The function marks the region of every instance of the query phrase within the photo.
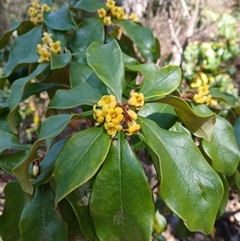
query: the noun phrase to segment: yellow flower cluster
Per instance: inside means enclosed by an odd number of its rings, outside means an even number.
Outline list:
[[[38,23],[38,22],[42,22],[43,21],[42,12],[44,11],[48,12],[52,10],[51,9],[47,4],[43,4],[42,7],[39,3],[38,0],[35,0],[32,4],[30,8],[29,6],[28,13],[30,17],[30,21],[35,25],[39,24]]]
[[[193,100],[197,103],[201,104],[206,103],[208,105],[209,105],[213,107],[217,105],[217,101],[212,99],[212,95],[209,94],[209,85],[205,85],[203,86],[199,86],[196,94],[194,95]]]
[[[43,44],[38,44],[37,47],[36,51],[40,56],[38,63],[49,62],[50,60],[50,53],[52,52],[56,54],[60,53],[61,51],[61,42],[59,41],[54,42],[51,37],[51,34],[44,32],[43,35],[42,40]]]
[[[116,2],[113,0],[107,0],[106,5],[107,10],[104,8],[99,9],[98,12],[98,16],[103,19],[104,25],[112,25],[112,17],[114,17],[119,20],[124,19],[130,19],[134,21],[138,21],[137,16],[136,14],[132,13],[128,16],[125,12],[123,7],[120,7],[116,6]]]
[[[116,99],[114,95],[105,95],[98,101],[97,105],[93,105],[93,116],[95,120],[99,123],[104,123],[104,127],[106,130],[108,135],[115,136],[118,131],[124,130],[125,134],[129,136],[137,133],[140,129],[140,125],[135,122],[137,119],[137,113],[130,108],[130,106],[134,106],[137,111],[144,105],[144,97],[142,93],[132,92],[130,98],[127,103],[122,105],[117,103]],[[128,128],[122,128],[126,126]]]

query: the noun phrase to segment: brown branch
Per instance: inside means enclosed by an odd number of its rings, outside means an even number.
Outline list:
[[[166,10],[167,12],[168,21],[167,21],[170,32],[172,47],[172,55],[171,64],[180,65],[181,61],[182,51],[182,47],[176,34],[176,32],[173,25],[173,22],[171,14],[171,1],[169,0],[167,2]]]

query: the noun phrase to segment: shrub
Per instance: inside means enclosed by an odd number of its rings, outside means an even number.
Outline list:
[[[4,241],[9,240],[75,240],[81,238],[85,240],[150,240],[152,234],[157,238],[163,230],[165,223],[147,179],[151,177],[144,170],[143,165],[153,164],[157,174],[158,188],[157,199],[161,199],[170,210],[183,220],[189,231],[200,231],[205,234],[211,233],[215,220],[223,214],[227,202],[230,183],[239,187],[239,134],[240,119],[236,120],[234,130],[228,119],[220,116],[215,106],[223,102],[235,113],[235,119],[239,112],[239,100],[232,95],[223,93],[217,89],[219,96],[212,97],[209,93],[209,86],[204,85],[195,92],[184,90],[181,85],[182,73],[178,66],[157,67],[156,63],[160,55],[160,45],[150,29],[141,25],[134,14],[126,15],[123,8],[115,6],[115,1],[108,0],[106,4],[91,0],[80,0],[72,7],[66,3],[58,10],[52,12],[50,0],[39,3],[35,1],[29,9],[30,20],[15,22],[1,38],[1,48],[7,46],[11,34],[16,30],[18,35],[11,46],[9,56],[1,82],[3,96],[1,105],[0,156],[1,169],[17,178],[5,185],[4,193],[6,201],[3,213],[0,219],[0,233]],[[23,115],[19,115],[19,104],[35,95],[37,96],[46,91],[50,100],[43,120],[35,122],[37,139],[32,145],[21,142]],[[81,12],[91,13],[91,17],[81,19]],[[72,126],[72,131],[64,136],[65,130]],[[196,103],[197,94],[202,103]],[[10,85],[10,92],[5,88]]]

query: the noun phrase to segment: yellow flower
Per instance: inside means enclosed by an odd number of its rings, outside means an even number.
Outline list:
[[[109,108],[107,111],[106,117],[106,121],[107,123],[111,122],[116,125],[120,123],[123,120],[124,116],[122,113],[123,113],[123,109],[121,107],[117,107],[115,108]]]
[[[209,101],[209,106],[211,107],[215,107],[219,104],[218,103],[216,100],[212,99]]]
[[[106,10],[103,8],[99,9],[98,10],[98,15],[101,19],[102,18],[106,17]]]
[[[115,16],[117,15],[119,11],[119,7],[116,6],[112,8],[111,11],[112,15]]]
[[[38,18],[36,17],[31,17],[30,20],[34,25],[37,25],[38,23]]]
[[[107,131],[107,134],[113,136],[115,136],[117,132],[118,131],[122,130],[122,126],[120,125],[116,125],[111,122],[109,123],[105,123],[104,126]]]
[[[140,129],[140,125],[138,124],[134,121],[130,122],[128,122],[128,132],[125,133],[127,134],[125,135],[130,136],[134,134],[138,133],[138,132]]]
[[[107,26],[112,24],[111,17],[109,16],[107,16],[103,18],[103,21],[104,25],[108,25]]]
[[[193,100],[197,103],[201,104],[205,102],[205,100],[202,95],[203,94],[195,94],[193,98]]]
[[[134,110],[129,109],[128,111],[127,109],[127,112],[129,116],[132,120],[136,120],[138,116],[137,116],[136,112],[132,111]]]
[[[40,5],[37,0],[32,3],[32,7],[34,7],[36,9],[40,7]]]
[[[43,33],[42,42],[45,44],[49,44],[53,42],[52,37],[51,39],[51,34],[50,34],[46,32]]]
[[[209,96],[205,96],[205,101],[207,105],[209,105],[211,101],[212,97],[212,95],[207,95]]]
[[[198,93],[203,95],[207,95],[209,92],[209,85],[205,85],[203,86],[199,86],[198,89]]]
[[[111,9],[115,6],[115,1],[111,0],[107,0],[106,4],[106,8],[107,6],[110,10]]]
[[[41,10],[44,11],[49,12],[51,9],[46,3],[41,6]]]
[[[136,14],[135,13],[131,13],[129,17],[129,19],[130,19],[136,22],[138,21],[138,18]]]
[[[106,115],[106,113],[102,110],[96,108],[96,105],[94,105],[93,108],[94,113],[93,115],[94,119],[99,123],[102,123],[103,122]]]
[[[50,51],[54,53],[56,53],[56,54],[61,52],[61,46],[59,45],[61,45],[60,41],[55,41],[57,42],[53,42],[49,44],[50,48]]]
[[[200,86],[201,86],[202,82],[200,78],[198,77],[196,78],[195,78],[191,84],[192,89],[193,88],[196,88]]]
[[[114,95],[104,95],[98,102],[98,106],[103,106],[103,109],[107,107],[107,108],[109,107],[113,108],[115,107],[117,103],[116,99]]]
[[[129,100],[128,99],[128,104],[132,106],[135,106],[136,110],[142,109],[141,108],[144,104],[144,95],[142,93],[132,92],[131,91],[130,96],[131,96]]]
[[[28,12],[28,14],[31,16],[29,17],[34,17],[37,13],[36,9],[32,7],[29,7]]]

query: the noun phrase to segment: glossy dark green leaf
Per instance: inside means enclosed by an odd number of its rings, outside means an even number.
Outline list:
[[[111,138],[107,134],[103,132],[103,128],[94,127],[96,128],[87,129],[79,132],[75,134],[68,140],[66,144],[61,151],[58,156],[55,163],[54,172],[56,192],[56,203],[58,202],[75,189],[80,186],[86,182],[96,173],[103,162],[108,152],[111,141]]]
[[[34,63],[38,61],[39,57],[39,56],[36,51],[36,48],[37,44],[41,43],[41,40],[42,30],[41,26],[37,26],[32,29],[23,35],[22,35],[15,39],[15,40],[11,46],[9,58],[6,66],[4,71],[4,77],[8,77],[11,74],[15,67],[16,67],[20,64],[30,63]]]
[[[94,12],[101,8],[104,8],[105,6],[105,4],[103,3],[98,2],[100,1],[94,0],[81,0],[77,2],[74,6],[74,8],[80,9],[84,10],[88,12]]]
[[[38,65],[38,66],[31,74],[26,77],[19,79],[14,82],[11,87],[11,91],[8,98],[8,102],[10,110],[10,112],[7,119],[8,119],[9,126],[12,131],[12,132],[17,133],[17,131],[14,122],[14,118],[16,111],[18,108],[18,106],[22,99],[24,91],[28,83],[35,77],[40,74],[46,69],[48,65],[47,63],[45,63]]]
[[[4,154],[0,155],[0,167],[6,172],[13,174],[12,171],[16,165],[17,166],[27,155],[27,151],[22,151],[20,152],[8,154]]]
[[[175,110],[178,116],[186,127],[196,136],[207,140],[211,140],[213,134],[214,126],[216,119],[216,115],[213,113],[209,113],[201,112],[200,110],[196,109],[193,110],[185,101],[178,97],[169,97],[159,100],[163,103],[166,103],[174,107]]]
[[[39,165],[39,170],[40,168],[39,174],[36,179],[32,182],[32,185],[37,186],[41,185],[47,182],[51,177],[53,173],[54,166],[57,156],[63,147],[67,140],[68,139],[63,139],[55,144],[47,153],[42,160]]]
[[[84,64],[80,63],[76,61],[71,61],[69,65],[70,75],[70,80],[72,89],[73,88],[78,86],[83,82],[87,82],[87,81],[91,75],[94,73],[92,69],[88,66]]]
[[[66,1],[57,11],[53,12],[43,12],[43,18],[44,22],[47,26],[48,27],[55,30],[65,31],[67,30],[76,29],[77,27],[77,26],[73,18],[73,14],[69,11],[68,4]]]
[[[19,223],[21,214],[23,209],[26,202],[25,197],[25,195],[20,186],[17,180],[13,180],[6,185],[4,189],[5,204],[3,212],[1,216],[0,217],[0,238],[1,236],[4,241],[16,241],[21,240],[20,237]]]
[[[89,84],[97,90],[104,94],[108,93],[107,92],[106,86],[104,84],[98,77],[92,69],[88,66],[84,64],[80,63],[76,61],[72,61],[69,65],[70,75],[70,80],[72,88],[81,85],[82,82],[86,82]]]
[[[177,66],[167,66],[153,72],[145,78],[142,86],[140,90],[141,93],[143,93],[146,101],[151,100],[156,100],[162,98],[177,89],[181,82],[182,77],[181,74],[181,69]]]
[[[108,44],[102,45],[98,43],[94,43],[88,48],[86,53],[87,59],[88,64],[92,67],[94,71],[97,75],[109,89],[110,93],[116,96],[117,101],[122,102],[123,77],[124,79],[124,69],[122,53],[120,48],[115,39]]]
[[[234,128],[234,132],[236,140],[238,144],[239,150],[240,148],[240,117],[238,117],[238,118],[235,122],[233,128]]]
[[[68,51],[65,53],[60,55],[52,53],[51,54],[50,63],[51,61],[51,69],[59,69],[64,67],[71,61],[72,57],[72,55],[70,51]]]
[[[64,221],[65,222],[67,223],[68,235],[68,239],[71,240],[75,240],[73,241],[79,240],[84,241],[88,241],[84,236],[81,231],[79,226],[77,218],[71,206],[67,200],[65,199],[64,199],[59,203],[58,204],[58,208],[61,215]]]
[[[71,205],[77,217],[78,221],[79,224],[83,233],[89,240],[94,241],[98,241],[98,240],[93,223],[89,211],[88,201],[89,202],[90,187],[88,182],[82,186],[78,188],[72,192],[66,197],[68,201]]]
[[[154,50],[155,51],[149,51],[151,50],[144,49],[138,46],[138,50],[142,56],[146,61],[156,63],[157,61],[160,57],[160,44],[158,39],[156,37],[155,39],[155,46],[156,46]]]
[[[127,64],[126,67],[128,70],[136,72],[140,72],[143,76],[144,78],[148,78],[153,73],[157,71],[158,69],[158,68],[155,64],[151,63],[138,64],[134,63],[133,65],[131,64]]]
[[[87,49],[93,42],[97,42],[98,43],[103,44],[104,40],[104,28],[102,20],[99,18],[88,18],[84,20],[83,20],[79,26],[79,28],[75,33],[73,37],[70,41],[70,46],[71,50],[75,53],[85,53]]]
[[[160,103],[147,103],[142,107],[138,113],[138,115],[145,117],[147,117],[152,120],[156,122],[160,127],[164,129],[168,129],[173,126],[178,119],[173,107],[169,105]]]
[[[155,39],[153,35],[153,33],[150,28],[146,27],[141,27],[143,26],[139,25],[133,21],[129,20],[120,20],[115,22],[120,25],[121,25],[126,33],[135,43],[135,44],[143,49],[148,50],[152,52],[156,51],[156,46]]]
[[[31,82],[26,85],[25,84],[24,92],[22,98],[24,100],[28,98],[29,96],[41,93],[41,92],[46,91],[52,88],[61,87],[61,84],[53,83],[49,83],[49,84],[38,82],[40,83],[31,83]]]
[[[34,241],[32,240],[44,241],[48,240],[49,241],[67,241],[67,228],[66,223],[63,222],[62,218],[55,208],[54,199],[54,193],[49,184],[46,184],[39,187],[37,187],[32,200],[28,203],[26,205],[23,210],[20,221],[20,229],[22,241]]]
[[[239,105],[239,100],[237,98],[230,94],[225,92],[225,93],[219,90],[221,89],[218,88],[211,88],[210,91],[211,96],[212,94],[213,99],[219,100],[223,101],[232,107],[237,107],[235,106]]]
[[[72,89],[68,90],[58,90],[49,104],[49,108],[63,109],[67,109],[82,105],[88,105],[92,106],[96,104],[97,102],[101,97],[102,96],[100,92],[96,89],[86,82],[83,82],[82,84]]]
[[[8,31],[3,34],[0,39],[0,49],[5,48],[9,41],[9,39],[14,31],[17,30],[18,34],[19,35],[20,35],[18,29],[25,29],[25,32],[27,29],[27,31],[31,29],[34,25],[29,21],[16,21],[12,23],[9,28]]]
[[[188,134],[168,131],[161,128],[154,122],[144,117],[138,117],[141,128],[142,135],[139,135],[140,137],[155,154],[158,158],[158,167],[155,168],[160,170],[160,194],[166,205],[183,220],[190,231],[200,231],[206,234],[211,233],[223,195],[223,186],[219,177],[203,157],[196,145]],[[204,215],[199,215],[199,213],[204,213]]]
[[[108,155],[93,184],[90,199],[90,214],[91,214],[98,238],[102,241],[110,241],[114,240],[125,241],[134,241],[132,240],[145,241],[150,240],[153,225],[154,207],[151,190],[148,184],[142,167],[138,159],[132,151],[130,146],[123,134],[120,134],[118,139],[113,141]]]
[[[240,161],[240,152],[235,138],[233,129],[230,123],[224,118],[217,115],[216,121],[213,134],[211,141],[202,140],[202,146],[206,154],[211,158],[213,167],[216,171],[224,174],[230,177],[234,173]]]
[[[228,182],[225,176],[221,174],[219,174],[220,177],[223,184],[224,189],[224,193],[220,206],[218,211],[217,218],[220,218],[224,213],[226,209],[228,202],[229,196],[229,192],[230,190]]]
[[[39,135],[39,139],[45,139],[54,137],[60,134],[65,128],[73,117],[73,115],[65,114],[59,114],[61,115],[52,116],[46,119],[42,124]]]
[[[31,147],[31,145],[25,144],[21,144],[15,135],[9,133],[4,131],[0,130],[0,135],[1,139],[0,144],[0,153],[1,153],[5,150],[9,149],[18,150],[29,150]]]
[[[31,196],[33,193],[33,188],[32,184],[29,179],[29,173],[28,171],[30,163],[36,158],[36,154],[38,149],[44,140],[40,139],[39,140],[35,142],[25,158],[16,166],[14,167],[13,172],[13,173],[16,177],[18,179],[23,191],[30,194]]]

